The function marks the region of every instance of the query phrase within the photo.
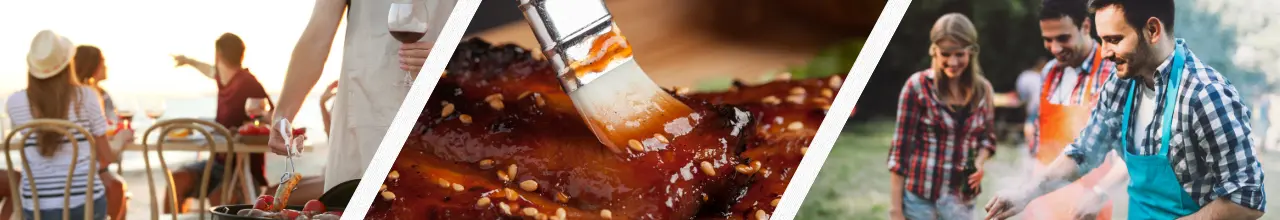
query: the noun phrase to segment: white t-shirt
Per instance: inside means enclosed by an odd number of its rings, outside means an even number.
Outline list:
[[[1156,91],[1141,84],[1135,84],[1141,89],[1137,92],[1141,94],[1136,98],[1140,99],[1137,104],[1137,110],[1136,114],[1130,117],[1137,117],[1132,131],[1129,131],[1133,134],[1134,140],[1133,146],[1140,146],[1145,139],[1146,130],[1156,118],[1155,112],[1157,107],[1156,96]],[[1161,134],[1158,132],[1157,136]]]
[[[39,152],[34,134],[33,138],[25,141],[23,152],[29,161],[32,177],[25,176],[25,172],[20,184],[23,206],[29,209],[34,207],[27,178],[33,178],[39,195],[40,208],[44,210],[62,209],[66,180],[73,154],[70,142],[64,142],[61,148],[50,157],[42,156]],[[74,106],[69,108],[68,120],[73,122],[87,129],[92,134],[88,135],[72,131],[78,142],[79,154],[74,159],[76,163],[72,184],[70,203],[71,208],[83,205],[86,199],[87,183],[88,174],[97,171],[91,169],[91,164],[97,161],[92,161],[89,154],[94,148],[89,145],[88,139],[98,136],[105,135],[107,128],[105,118],[98,93],[87,87],[79,87],[79,99],[73,102]],[[11,95],[7,100],[6,111],[10,116],[13,125],[22,125],[33,120],[26,90],[22,90]],[[104,198],[104,187],[100,177],[95,177],[93,192],[94,199]]]

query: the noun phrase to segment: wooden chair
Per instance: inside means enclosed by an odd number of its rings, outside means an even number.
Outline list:
[[[159,220],[161,207],[159,205],[160,201],[157,197],[156,188],[149,153],[153,146],[158,153],[160,165],[169,186],[173,186],[174,182],[171,171],[167,166],[164,155],[164,139],[169,133],[188,128],[193,134],[200,134],[204,137],[210,157],[217,153],[225,153],[229,156],[227,161],[233,161],[234,166],[230,166],[224,169],[223,188],[224,192],[222,197],[223,201],[229,201],[236,188],[233,184],[237,182],[237,178],[243,176],[244,158],[235,153],[234,143],[230,131],[218,124],[204,120],[192,119],[172,119],[158,122],[146,130],[143,137],[143,152],[147,176],[149,191],[152,197],[151,211],[153,220]],[[198,198],[200,206],[199,213],[193,213],[203,220],[208,213],[208,189],[213,163],[206,163],[201,175],[203,180],[200,184]],[[222,135],[227,151],[219,152],[215,149],[218,144],[212,134]],[[176,208],[179,201],[177,191],[170,187],[168,194],[172,202],[168,205]],[[174,213],[171,217],[175,220],[180,218],[187,219],[192,217]],[[151,143],[151,135],[160,130],[156,143]],[[212,128],[212,133],[208,128]]]
[[[11,171],[14,167],[11,155],[14,137],[20,136],[19,132],[26,130],[32,131],[22,135],[22,141],[17,145],[25,147],[25,141],[40,132],[56,132],[66,137],[70,141],[72,148],[72,158],[79,158],[79,141],[77,141],[73,132],[77,132],[86,136],[90,146],[94,146],[94,140],[90,132],[83,127],[66,120],[44,119],[37,119],[15,128],[5,137],[3,144],[8,167]],[[72,183],[72,179],[78,159],[70,162],[69,170],[65,185],[63,204],[63,219],[71,219],[70,199]],[[92,147],[89,151],[90,159],[90,172],[87,178],[87,187],[90,192],[95,188],[95,180],[98,168],[97,153]],[[10,172],[9,180],[11,197],[15,200],[20,197],[20,184],[16,182],[22,178]],[[87,201],[94,201],[94,193],[86,193],[86,201],[83,206],[85,210],[84,219],[91,219],[94,214],[93,203]],[[24,174],[29,177],[33,176],[27,155],[19,151]],[[39,201],[39,195],[34,178],[27,178],[27,183],[31,188],[33,201]],[[21,201],[12,201],[18,219],[23,219],[24,215]],[[41,208],[39,202],[33,202],[34,219],[43,219],[40,212]]]

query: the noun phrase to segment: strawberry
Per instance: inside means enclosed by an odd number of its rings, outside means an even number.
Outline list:
[[[308,212],[312,212],[321,213],[325,212],[326,208],[324,204],[317,200],[311,200],[307,202],[302,210]]]
[[[271,209],[271,207],[274,201],[274,197],[269,195],[263,195],[259,197],[258,198],[253,207],[253,209],[263,210],[267,210]]]

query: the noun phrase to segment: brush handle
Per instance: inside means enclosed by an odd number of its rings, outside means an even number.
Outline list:
[[[612,17],[602,0],[518,0],[520,9],[524,14],[542,48],[544,54],[557,72],[566,92],[571,92],[599,77],[608,71],[584,74],[576,73],[571,66],[574,62],[590,59],[593,42],[611,32],[616,32]]]

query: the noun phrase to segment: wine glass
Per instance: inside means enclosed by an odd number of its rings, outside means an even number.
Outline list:
[[[154,122],[161,118],[165,112],[165,102],[162,100],[156,100],[149,104],[144,111],[148,118],[149,118]]]
[[[118,122],[117,127],[124,129],[132,129],[132,121],[135,115],[136,103],[128,102],[124,102],[128,104],[118,105],[116,110]]]
[[[247,98],[245,105],[245,111],[246,115],[250,118],[251,122],[257,123],[261,121],[265,117],[273,110],[270,102],[265,98]]]
[[[428,29],[430,16],[426,3],[433,0],[401,0],[391,3],[388,15],[388,27],[391,35],[397,40],[406,44],[419,42]],[[414,73],[407,73],[404,80],[398,85],[407,87],[412,86]]]

